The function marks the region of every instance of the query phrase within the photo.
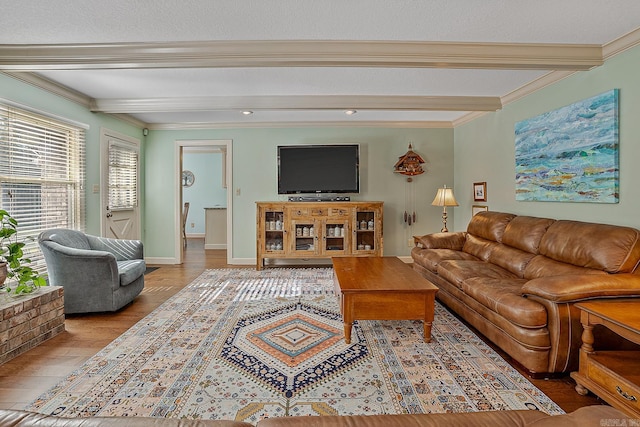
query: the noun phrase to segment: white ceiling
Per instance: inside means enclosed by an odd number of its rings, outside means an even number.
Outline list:
[[[560,0],[325,0],[126,0],[0,1],[0,70],[42,85],[42,77],[80,93],[77,98],[95,111],[130,115],[150,128],[332,124],[431,126],[454,125],[478,111],[492,111],[521,95],[573,72],[597,66],[613,52],[640,43],[640,0]],[[358,109],[357,114],[346,116],[344,109]],[[245,109],[255,112],[247,117],[239,113]]]

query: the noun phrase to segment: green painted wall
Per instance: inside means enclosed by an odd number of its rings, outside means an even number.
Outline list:
[[[460,206],[456,208],[455,230],[465,230],[471,215],[473,182],[487,181],[487,204],[490,210],[562,219],[571,219],[633,226],[640,229],[640,168],[637,163],[640,158],[640,81],[637,76],[640,65],[640,47],[635,47],[609,60],[602,66],[592,70],[575,74],[509,105],[495,113],[488,114],[467,124],[457,127],[454,132],[455,193]],[[620,198],[618,204],[544,202],[523,202],[515,200],[515,164],[514,127],[517,122],[598,94],[614,88],[620,89]]]
[[[100,185],[100,128],[106,128],[144,141],[142,130],[126,122],[104,114],[93,113],[83,106],[15,79],[0,72],[0,99],[8,100],[43,112],[88,125],[90,129],[86,130],[86,183],[85,187],[86,199],[86,212],[87,218],[86,233],[100,235],[100,193],[92,193],[93,185]],[[142,184],[141,193],[141,198],[144,199],[144,187]],[[141,165],[141,172],[144,173],[144,165]]]
[[[406,240],[413,235],[437,231],[441,228],[441,209],[430,205],[439,186],[453,184],[453,129],[341,128],[301,128],[231,129],[175,131],[151,131],[147,139],[145,163],[146,177],[145,251],[148,257],[169,258],[174,256],[175,236],[167,233],[169,224],[173,224],[176,200],[171,200],[175,183],[175,146],[177,140],[232,140],[233,176],[232,200],[233,208],[233,258],[240,260],[255,259],[255,243],[256,201],[287,200],[277,194],[277,146],[287,144],[314,144],[359,143],[361,148],[361,193],[351,200],[384,201],[384,251],[386,255],[408,255],[410,251]],[[414,150],[425,158],[427,173],[416,177],[412,184],[407,184],[404,177],[393,172],[393,165],[407,150],[410,141]],[[415,192],[418,223],[407,228],[402,218],[407,190]],[[453,220],[453,211],[449,219]]]

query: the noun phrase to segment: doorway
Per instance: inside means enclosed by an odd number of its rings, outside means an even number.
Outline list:
[[[203,220],[205,213],[212,208],[226,210],[221,222],[225,229],[219,232],[226,233],[226,257],[228,262],[232,256],[232,192],[228,190],[232,188],[232,140],[179,140],[175,142],[176,158],[176,166],[175,170],[176,184],[176,245],[177,263],[182,264],[184,260],[183,219],[183,211],[185,202],[190,202],[189,215],[186,222],[186,234],[196,231],[195,235],[204,237]],[[212,164],[204,170],[197,163],[207,162],[209,158],[215,158],[216,164]],[[198,200],[208,198],[212,192],[217,192],[217,199],[213,201]],[[185,156],[191,164],[194,171],[185,168]],[[211,173],[221,174],[212,179]],[[203,247],[203,245],[195,245],[194,247]],[[217,154],[212,157],[212,153]]]

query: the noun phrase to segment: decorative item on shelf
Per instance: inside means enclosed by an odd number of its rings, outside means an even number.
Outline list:
[[[443,227],[440,232],[448,232],[447,225],[447,214],[446,210],[447,206],[459,206],[454,196],[452,188],[448,188],[444,184],[443,188],[439,188],[435,197],[432,203],[433,206],[443,206],[443,212],[442,217]]]
[[[17,296],[30,294],[36,291],[42,286],[46,286],[46,279],[30,266],[31,260],[25,257],[23,250],[26,244],[26,240],[34,240],[33,238],[19,239],[17,234],[18,232],[18,221],[11,216],[6,210],[0,210],[0,275],[7,271],[4,280],[0,277],[0,284],[10,296]],[[10,282],[5,282],[7,278]]]
[[[425,172],[421,165],[425,163],[424,159],[414,151],[411,144],[409,144],[408,151],[404,155],[399,157],[399,159],[394,166],[394,172],[407,176],[405,190],[405,209],[402,220],[410,226],[416,222],[415,201],[415,189],[410,185],[413,181],[413,176],[419,175]]]
[[[194,184],[195,180],[195,176],[194,176],[193,172],[192,172],[188,170],[184,170],[182,173],[182,183],[183,187],[190,187]]]

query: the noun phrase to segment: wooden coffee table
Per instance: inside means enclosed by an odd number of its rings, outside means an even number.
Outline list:
[[[334,291],[340,299],[340,307],[343,318],[346,344],[351,342],[352,325],[355,320],[422,320],[424,328],[424,342],[430,342],[432,325],[434,317],[434,304],[437,287],[396,257],[332,257],[334,272]]]

